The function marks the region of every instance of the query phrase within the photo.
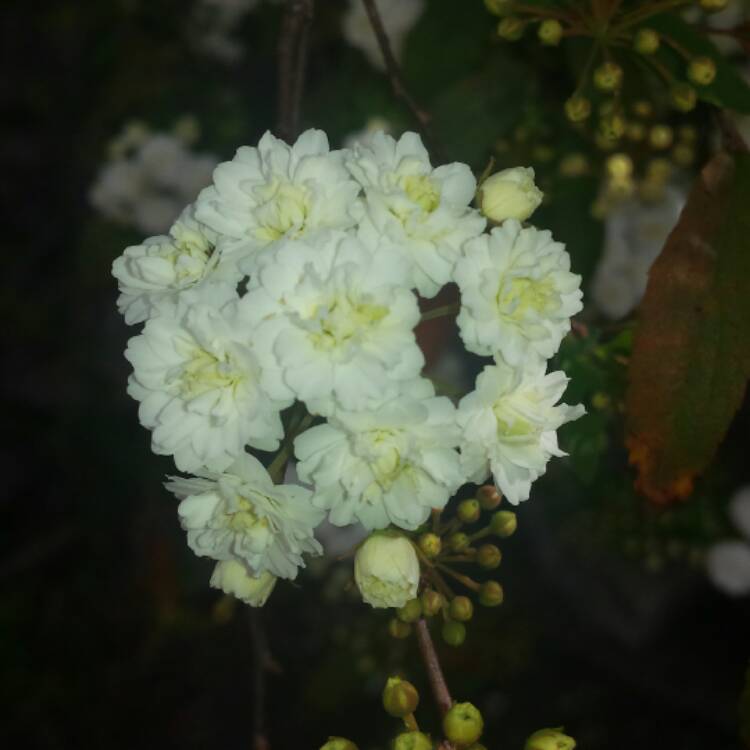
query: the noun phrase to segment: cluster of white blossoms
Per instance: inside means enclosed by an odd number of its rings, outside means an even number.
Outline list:
[[[568,381],[562,372],[547,372],[547,365],[581,306],[580,278],[570,272],[568,253],[545,232],[522,224],[541,199],[529,169],[501,179],[502,196],[483,195],[493,208],[485,212],[494,226],[487,234],[487,218],[472,206],[478,188],[469,166],[457,162],[434,168],[418,134],[406,133],[397,140],[381,132],[349,149],[331,150],[324,132],[309,129],[291,146],[269,134],[216,168],[212,182],[166,233],[129,248],[112,265],[120,287],[119,307],[128,324],[146,323],[128,345],[126,356],[134,368],[127,391],[138,401],[140,422],[152,431],[153,452],[172,456],[178,469],[194,477],[172,477],[167,486],[180,500],[179,517],[194,553],[217,561],[211,584],[253,605],[263,604],[278,578],[294,579],[306,555],[322,552],[313,532],[326,516],[337,527],[359,522],[367,529],[417,529],[466,482],[484,482],[490,475],[511,503],[523,501],[552,456],[560,456],[555,430],[584,411],[558,403]],[[475,389],[457,403],[438,394],[423,373],[424,359],[414,332],[421,318],[419,297],[432,298],[450,281],[461,289],[459,332],[468,351],[495,359],[479,375]],[[293,451],[300,485],[280,483]],[[361,580],[389,580],[388,570],[373,572],[363,562],[357,574]],[[260,462],[247,449],[279,453]],[[513,196],[512,186],[531,195]]]

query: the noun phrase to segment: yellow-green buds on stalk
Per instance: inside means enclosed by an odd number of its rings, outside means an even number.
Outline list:
[[[455,552],[462,552],[469,546],[470,542],[468,535],[462,532],[457,532],[452,534],[447,538],[446,542],[449,549]]]
[[[393,742],[393,750],[433,750],[434,745],[428,735],[418,731],[405,732],[397,736]]]
[[[706,86],[712,83],[715,79],[717,70],[714,60],[706,56],[699,56],[691,60],[688,65],[687,74],[690,81],[699,86]]]
[[[459,622],[467,622],[473,617],[473,605],[470,599],[465,596],[456,596],[451,601],[449,607],[449,613],[450,617]]]
[[[650,129],[649,136],[649,143],[654,149],[661,150],[667,149],[672,145],[674,134],[672,128],[665,124],[656,124]]]
[[[457,511],[457,515],[460,520],[465,523],[474,523],[480,518],[481,509],[478,500],[474,499],[465,499],[459,505]]]
[[[444,623],[441,632],[443,640],[447,644],[455,647],[460,646],[464,642],[466,634],[466,628],[462,623],[450,620]]]
[[[392,716],[398,718],[403,718],[415,712],[419,704],[419,695],[417,690],[413,684],[396,676],[397,677],[389,677],[382,694],[382,700],[385,711]]]
[[[457,703],[450,708],[443,718],[443,730],[446,738],[459,747],[468,746],[478,741],[482,734],[483,728],[483,719],[478,709],[472,703]]]
[[[433,559],[440,554],[442,546],[441,540],[439,536],[430,532],[426,532],[421,535],[418,540],[418,545],[423,554],[429,559]]]
[[[426,589],[422,592],[421,599],[422,608],[424,617],[431,617],[437,614],[443,606],[445,602],[443,595],[432,589]]]
[[[487,10],[495,15],[501,16],[505,14],[511,4],[511,0],[484,0]]]
[[[515,513],[511,511],[498,511],[491,517],[490,528],[492,533],[502,538],[510,537],[517,530],[517,518]]]
[[[397,617],[403,622],[412,623],[419,619],[422,615],[422,605],[419,598],[414,598],[406,603],[404,606],[399,609]]]
[[[624,119],[620,114],[613,113],[603,116],[599,123],[599,133],[606,141],[615,141],[624,135],[626,124]]]
[[[480,487],[476,496],[483,510],[493,510],[500,504],[502,497],[496,488],[492,485],[485,485]]]
[[[699,0],[699,4],[704,11],[711,13],[720,11],[727,7],[729,0]]]
[[[618,64],[610,61],[606,61],[597,67],[594,72],[593,79],[595,86],[601,90],[609,92],[619,89],[622,83],[623,75],[623,70]]]
[[[402,621],[394,616],[389,622],[388,631],[391,636],[398,639],[404,639],[410,636],[412,628],[410,624]]]
[[[652,55],[658,51],[660,44],[660,39],[658,33],[652,29],[648,28],[643,28],[638,30],[634,38],[633,47],[635,51],[642,55]]]
[[[478,564],[483,568],[487,570],[491,570],[496,568],[500,565],[502,558],[502,552],[497,546],[490,544],[485,544],[479,548],[476,559]]]
[[[337,737],[329,737],[328,741],[319,750],[358,750],[357,746],[351,741],[345,738]]]
[[[542,729],[532,734],[526,741],[524,750],[573,750],[576,746],[576,741],[571,737],[564,734],[562,727],[554,729]]]
[[[525,29],[525,22],[520,18],[513,16],[507,16],[498,23],[497,29],[497,33],[499,37],[507,41],[518,41],[522,36]]]
[[[481,584],[479,590],[479,600],[482,605],[490,607],[498,606],[503,603],[504,593],[502,587],[500,584],[494,581],[488,581]]]
[[[559,21],[555,19],[545,19],[540,25],[538,29],[538,38],[542,44],[550,46],[557,46],[559,43],[563,35],[563,28]]]
[[[500,171],[487,178],[481,185],[478,192],[478,200],[481,212],[493,222],[499,223],[509,219],[524,221],[529,218],[543,200],[543,194],[536,185],[534,181],[535,174],[533,168],[517,167]]]
[[[591,114],[591,101],[581,95],[574,95],[567,100],[565,104],[565,112],[568,119],[574,123],[582,122],[589,118]]]
[[[356,554],[354,568],[355,580],[364,601],[375,608],[394,607],[401,607],[416,596],[420,574],[420,568],[415,549],[407,538],[401,535],[385,533],[373,533],[359,548]]]
[[[682,82],[677,82],[672,87],[670,91],[670,99],[674,108],[682,112],[689,112],[695,108],[697,101],[697,95],[695,90],[690,84]]]

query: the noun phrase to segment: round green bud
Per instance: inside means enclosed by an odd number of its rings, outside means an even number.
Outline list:
[[[545,19],[540,25],[538,29],[538,38],[543,45],[552,46],[557,46],[559,43],[563,35],[563,28],[559,21],[555,19]]]
[[[699,86],[706,86],[712,83],[716,76],[717,69],[714,60],[706,56],[700,56],[692,59],[688,65],[687,74],[690,81]]]
[[[574,95],[565,102],[565,113],[567,117],[571,122],[576,123],[584,121],[591,115],[591,102],[585,97],[578,95]]]
[[[408,637],[411,633],[411,625],[396,618],[392,618],[389,622],[388,629],[390,635],[395,638],[404,639]]]
[[[695,90],[690,84],[682,82],[677,82],[671,87],[670,94],[670,100],[673,107],[679,111],[684,112],[689,112],[695,108],[697,101],[697,95]]]
[[[633,47],[636,52],[642,55],[652,55],[659,49],[660,43],[660,39],[658,33],[652,29],[648,28],[642,28],[637,31],[633,41]]]
[[[485,544],[479,547],[477,555],[477,561],[480,566],[485,569],[490,570],[497,568],[500,564],[502,559],[502,551],[495,545],[489,544]]]
[[[420,618],[422,614],[422,605],[419,598],[415,598],[410,600],[402,607],[398,610],[397,615],[400,620],[405,623],[410,623],[414,622]]]
[[[479,601],[484,606],[492,607],[502,604],[504,596],[504,593],[501,585],[494,581],[486,581],[480,585],[479,594]]]
[[[450,603],[449,608],[450,617],[460,622],[467,622],[473,617],[473,605],[471,601],[468,597],[460,595],[453,598]]]
[[[664,150],[668,148],[672,145],[674,134],[672,128],[665,124],[656,124],[649,130],[649,142],[652,148],[659,150]]]
[[[446,738],[460,747],[468,746],[478,741],[483,731],[483,719],[478,709],[472,703],[455,703],[443,717],[443,730]]]
[[[403,732],[395,738],[392,745],[393,750],[433,750],[434,745],[428,735],[418,731]]]
[[[474,523],[480,518],[481,509],[478,500],[474,499],[465,499],[459,505],[457,511],[457,515],[460,520],[465,523]]]
[[[502,538],[506,538],[512,535],[517,530],[517,518],[515,513],[511,511],[497,511],[492,517],[490,524],[490,528],[492,533]]]
[[[390,715],[397,718],[403,718],[415,712],[419,703],[419,695],[417,690],[413,684],[396,676],[397,677],[389,677],[382,694],[382,701],[385,711]]]
[[[709,13],[712,13],[720,11],[726,8],[730,0],[699,0],[699,4],[703,10]]]
[[[521,19],[515,16],[507,16],[498,23],[497,29],[497,33],[499,37],[507,41],[517,41],[522,37],[525,29],[525,22]]]
[[[563,733],[563,728],[542,729],[532,734],[526,741],[524,750],[573,750],[576,746],[576,741]]]
[[[337,737],[329,737],[328,741],[319,750],[358,750],[357,746],[351,741],[345,738]]]
[[[432,589],[426,589],[421,596],[421,603],[424,616],[429,617],[433,616],[440,611],[444,604],[445,600],[442,594]]]
[[[489,12],[495,15],[500,16],[504,15],[507,11],[511,3],[511,0],[484,0],[485,6]]]
[[[464,642],[466,635],[466,628],[462,623],[450,620],[444,623],[441,632],[443,640],[447,644],[455,647],[460,646]]]
[[[477,492],[476,497],[482,509],[488,511],[493,510],[501,503],[502,497],[496,488],[492,485],[483,485]]]
[[[462,532],[455,532],[448,537],[446,541],[447,545],[452,551],[459,552],[464,551],[469,546],[470,542],[468,535]]]
[[[626,127],[626,123],[623,117],[618,114],[610,114],[601,118],[599,122],[599,133],[606,141],[616,141],[624,135]]]
[[[605,61],[595,69],[593,77],[594,85],[601,90],[609,92],[619,89],[622,84],[623,74],[622,68],[616,63],[609,61]]]
[[[423,553],[428,559],[432,559],[438,556],[441,552],[442,544],[440,537],[432,532],[427,532],[420,535],[418,542],[418,546]]]

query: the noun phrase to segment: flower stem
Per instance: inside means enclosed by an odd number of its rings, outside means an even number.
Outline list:
[[[268,472],[274,481],[279,481],[282,479],[285,467],[292,452],[294,439],[310,425],[315,418],[314,416],[308,413],[299,422],[295,429],[289,431],[283,445],[268,468]]]
[[[435,701],[442,716],[452,707],[453,703],[449,690],[442,671],[438,656],[433,643],[426,620],[420,618],[415,624],[415,631],[420,652],[432,690]]]
[[[454,303],[438,307],[437,307],[423,313],[419,322],[423,322],[445,316],[454,315],[460,311],[461,303]]]

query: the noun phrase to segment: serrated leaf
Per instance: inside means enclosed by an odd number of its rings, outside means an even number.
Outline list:
[[[689,53],[695,56],[699,55],[711,57],[716,64],[717,72],[714,80],[709,86],[695,86],[699,98],[720,107],[731,109],[744,114],[750,113],[750,87],[739,72],[736,65],[726,59],[709,38],[704,34],[693,29],[690,25],[674,14],[666,14],[649,18],[648,26],[663,35],[670,37]],[[679,59],[683,80],[685,62],[680,57]],[[663,45],[662,55],[673,51]],[[675,52],[672,57],[678,57]]]
[[[678,223],[650,272],[647,290],[641,306],[630,365],[626,412],[627,442],[631,461],[638,469],[637,488],[656,502],[666,502],[689,495],[694,477],[709,464],[743,398],[750,371],[750,214],[747,209],[750,194],[750,157],[747,153],[732,156],[722,151],[709,162],[694,185]]]

